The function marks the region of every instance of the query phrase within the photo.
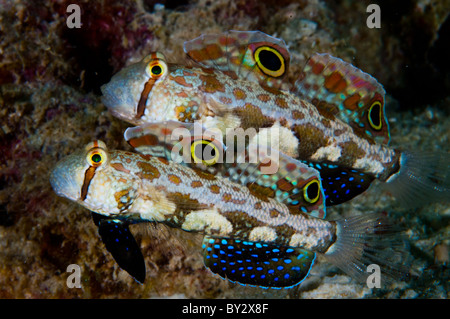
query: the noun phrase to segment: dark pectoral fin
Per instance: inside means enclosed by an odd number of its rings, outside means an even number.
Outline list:
[[[108,219],[108,217],[97,213],[92,212],[91,214],[94,224],[98,227],[101,221],[107,219]]]
[[[205,265],[214,273],[233,282],[269,288],[289,288],[298,284],[306,278],[315,260],[315,254],[304,249],[279,246],[268,243],[264,243],[252,242],[228,238],[213,237],[205,236],[203,243],[203,253]]]
[[[126,271],[140,283],[144,283],[146,271],[144,259],[139,246],[129,229],[129,224],[125,222],[115,219],[111,219],[95,213],[92,213],[94,222],[98,227],[99,233],[106,247],[120,267]]]

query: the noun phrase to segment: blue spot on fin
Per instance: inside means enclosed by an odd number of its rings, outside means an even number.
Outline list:
[[[299,284],[307,277],[315,259],[315,253],[303,249],[276,245],[271,243],[253,242],[246,241],[230,238],[226,238],[226,245],[220,244],[223,238],[219,237],[215,237],[205,236],[203,242],[204,247],[203,254],[205,266],[213,272],[225,279],[245,285],[257,286],[265,288],[289,288]],[[216,245],[220,245],[220,249],[213,248]],[[234,249],[228,249],[231,245]],[[215,240],[211,244],[211,239]],[[209,252],[208,247],[212,249]]]
[[[317,163],[302,161],[312,167],[316,168],[320,173],[322,184],[324,190],[326,201],[326,206],[330,206],[337,205],[350,200],[362,193],[368,188],[374,179],[373,177],[356,170],[334,165],[318,165]]]
[[[111,219],[96,213],[92,213],[93,220],[98,229],[99,233],[106,248],[111,254],[120,267],[129,273],[136,280],[141,283],[144,283],[146,271],[144,259],[139,246],[129,229],[129,223],[127,222],[116,219]]]

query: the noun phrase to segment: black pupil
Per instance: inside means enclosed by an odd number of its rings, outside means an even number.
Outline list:
[[[157,75],[161,74],[162,70],[162,68],[160,66],[156,65],[157,66],[153,66],[151,70],[153,74]]]
[[[207,161],[215,158],[216,154],[216,150],[215,149],[212,145],[211,143],[201,143],[200,145],[199,143],[195,149],[195,154],[197,158]]]
[[[266,68],[272,71],[279,71],[282,65],[282,62],[278,56],[274,53],[272,51],[266,50],[261,50],[259,53],[259,59],[262,65]]]
[[[93,162],[98,163],[100,162],[102,158],[101,159],[101,155],[97,154],[94,154],[91,158]]]
[[[310,184],[307,189],[307,195],[310,200],[315,199],[317,197],[319,190],[318,183],[314,182],[315,183]]]
[[[381,108],[380,110],[380,105],[381,104],[377,103],[372,106],[372,107],[369,114],[371,121],[375,127],[379,127],[381,123],[380,114]]]

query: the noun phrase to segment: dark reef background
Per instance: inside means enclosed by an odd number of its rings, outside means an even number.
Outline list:
[[[410,244],[410,251],[414,260],[409,281],[396,283],[388,290],[371,289],[355,283],[336,268],[319,259],[310,276],[302,285],[290,290],[265,290],[232,284],[210,274],[202,265],[199,236],[175,230],[137,225],[133,228],[146,260],[147,276],[145,285],[140,285],[119,268],[101,242],[88,211],[54,194],[49,183],[49,172],[60,158],[94,139],[103,139],[110,148],[128,148],[122,137],[127,124],[111,116],[100,101],[100,86],[125,65],[138,60],[150,51],[161,50],[171,62],[184,62],[182,43],[204,33],[216,33],[228,30],[259,30],[285,39],[292,56],[289,80],[293,82],[309,56],[315,52],[326,52],[350,62],[377,78],[385,87],[388,95],[386,108],[391,129],[391,145],[399,148],[425,151],[449,151],[450,116],[450,0],[361,1],[277,0],[142,0],[138,1],[0,0],[0,298],[149,298],[153,297],[230,298],[449,298],[449,280],[450,208],[448,204],[436,203],[412,210],[400,207],[376,184],[352,202],[329,209],[331,218],[356,215],[369,211],[385,211],[403,225]],[[371,3],[378,3],[381,9],[381,29],[368,29],[366,8]],[[82,288],[67,288],[66,281],[69,275],[66,271],[68,264],[78,264],[82,271]],[[66,7],[72,3],[81,6],[81,29],[68,29]]]

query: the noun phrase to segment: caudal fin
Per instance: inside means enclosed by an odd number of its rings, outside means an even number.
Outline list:
[[[417,207],[429,203],[443,201],[450,202],[450,153],[436,152],[438,153],[425,153],[403,152],[400,159],[400,169],[396,174],[390,177],[384,185],[385,189],[397,198],[404,206],[411,207]]]
[[[401,233],[389,220],[385,214],[377,213],[376,213],[344,219],[336,221],[337,231],[337,237],[336,241],[325,254],[326,259],[358,281],[362,283],[366,283],[369,276],[375,271],[379,271],[380,275],[379,280],[380,286],[384,286],[393,281],[405,279],[409,271],[410,259],[408,251],[408,246]]]

